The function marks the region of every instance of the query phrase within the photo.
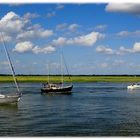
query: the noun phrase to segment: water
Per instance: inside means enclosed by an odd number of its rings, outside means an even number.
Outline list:
[[[130,83],[75,83],[74,86],[72,95],[41,95],[40,92],[41,83],[23,83],[20,84],[23,94],[22,98],[17,106],[0,106],[0,136],[140,136],[140,90],[128,91],[125,87]],[[1,90],[8,92],[12,90],[12,86],[8,84],[0,84]]]

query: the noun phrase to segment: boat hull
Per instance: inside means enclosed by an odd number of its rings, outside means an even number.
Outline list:
[[[3,98],[1,95],[0,100],[0,105],[5,104],[15,104],[19,102],[17,101],[19,101],[21,96],[20,95],[6,96],[4,94]]]
[[[132,89],[130,90],[136,89],[140,89],[140,85],[131,85],[126,87],[128,88],[126,89]]]
[[[45,89],[45,87],[41,88],[41,92],[43,93],[52,94],[71,94],[71,91],[73,87],[71,84],[71,86],[61,87],[62,88],[51,89],[46,87]]]

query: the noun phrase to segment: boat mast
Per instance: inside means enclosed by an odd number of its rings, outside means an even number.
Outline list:
[[[49,62],[47,66],[48,68],[48,84],[50,84],[50,66]]]
[[[62,53],[63,61],[68,75],[69,77],[69,79],[72,85],[72,81],[70,77],[70,76],[67,65],[66,64],[66,63],[63,52]]]
[[[6,55],[6,56],[8,60],[9,64],[12,74],[14,80],[18,93],[20,93],[20,91],[17,83],[17,79],[15,77],[15,73],[11,60],[7,49],[5,44],[4,39],[2,32],[0,32],[1,36],[1,38],[4,48]]]
[[[64,79],[63,74],[63,65],[62,67],[63,59],[62,52],[62,48],[61,46],[60,59],[61,63],[60,61],[61,71],[61,79],[62,87],[63,87],[64,80],[63,77]]]

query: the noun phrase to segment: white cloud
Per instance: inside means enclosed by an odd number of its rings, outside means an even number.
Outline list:
[[[70,43],[72,40],[72,44],[75,44],[83,46],[91,46],[95,44],[97,40],[104,37],[104,35],[98,32],[93,32],[89,33],[89,34],[77,37],[74,38],[69,40]]]
[[[56,26],[56,30],[62,30],[66,28],[67,24],[68,23],[62,23],[64,24],[59,24]]]
[[[32,49],[33,53],[37,54],[40,53],[50,53],[55,51],[55,48],[54,47],[50,45],[51,46],[47,46],[43,48],[37,46]]]
[[[68,28],[70,31],[74,31],[80,26],[77,24],[72,24],[71,25],[70,24]]]
[[[117,32],[117,36],[121,37],[125,37],[130,35],[130,32],[126,31],[122,31],[118,33]]]
[[[32,51],[32,50],[34,46],[32,42],[26,41],[25,42],[21,42],[16,44],[15,48],[12,50],[15,52],[21,53],[28,52]]]
[[[22,31],[23,29],[28,23],[27,21],[23,19],[19,16],[13,12],[10,12],[6,14],[0,21],[0,30],[1,30],[7,33],[8,34],[18,33]]]
[[[67,39],[63,37],[59,37],[58,39],[52,41],[53,44],[57,46],[70,45],[86,46],[93,46],[96,42],[97,40],[104,37],[104,35],[98,32],[91,32],[91,33],[84,35],[72,38]]]
[[[132,36],[133,37],[138,36],[139,38],[140,34],[140,30],[137,30],[132,32],[128,31],[122,31],[116,34],[118,37],[125,37]]]
[[[140,42],[136,42],[133,47],[132,49],[134,53],[140,53]]]
[[[39,17],[39,15],[35,13],[33,13],[27,12],[23,17],[24,19],[29,20],[30,19]]]
[[[42,28],[41,25],[37,24],[32,24],[31,19],[36,17],[40,15],[38,15],[33,13],[27,13],[22,17],[13,12],[10,12],[5,15],[5,16],[1,18],[0,23],[0,29],[3,33],[4,35],[5,41],[12,41],[19,42],[31,39],[40,39],[44,38],[46,39],[54,34],[52,30]]]
[[[96,52],[100,53],[109,54],[114,54],[114,52],[111,48],[103,46],[99,46],[96,48]]]
[[[67,30],[72,32],[76,30],[81,26],[79,25],[74,23],[69,25],[66,23],[62,23],[64,24],[59,24],[56,26],[56,30],[62,31],[63,30]]]
[[[136,3],[109,3],[105,8],[106,11],[111,12],[119,12],[126,13],[130,13],[138,15],[140,14],[140,4]]]
[[[123,55],[133,53],[140,53],[140,42],[135,42],[137,43],[134,43],[133,47],[129,48],[127,48],[123,46],[121,46],[118,50],[114,50],[108,47],[103,46],[99,46],[96,48],[96,52],[106,54],[110,54],[108,55],[112,54],[119,55]]]
[[[62,46],[67,44],[67,42],[66,38],[62,37],[60,37],[57,39],[52,41],[52,45],[53,44],[56,46]]]
[[[119,55],[124,55],[125,54],[132,53],[132,49],[130,49],[126,48],[122,46],[119,48],[120,49],[116,51],[116,54]]]
[[[46,17],[49,18],[53,17],[54,15],[55,17],[55,12],[53,11],[54,12],[47,13]]]
[[[44,47],[35,46],[32,42],[28,41],[23,41],[25,42],[20,42],[16,44],[15,49],[14,47],[13,51],[19,53],[31,52],[36,54],[41,53],[50,53],[55,51],[55,48],[52,46],[51,45]]]
[[[35,29],[31,29],[23,32],[17,35],[17,39],[20,40],[35,39],[39,39],[44,38],[48,39],[47,38],[53,35],[53,31],[51,30],[46,30],[41,28],[37,30]]]
[[[12,41],[12,37],[6,33],[5,32],[1,32],[0,35],[0,42],[4,42],[2,41],[7,42],[8,42]]]
[[[133,47],[129,49],[124,47],[120,47],[118,51],[117,50],[116,54],[122,54],[135,53],[140,53],[140,42],[135,42],[137,43],[134,43]]]
[[[95,28],[95,30],[102,30],[106,29],[107,25],[103,24],[104,25],[97,25]]]

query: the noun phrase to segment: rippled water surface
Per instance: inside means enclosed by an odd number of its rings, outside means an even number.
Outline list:
[[[18,105],[19,106],[0,106],[0,136],[140,136],[140,90],[127,91],[126,86],[130,83],[75,83],[74,86],[72,95],[41,95],[40,91],[41,83],[22,83],[20,85],[23,95]],[[9,92],[12,91],[12,87],[8,84],[0,84],[1,91]]]

